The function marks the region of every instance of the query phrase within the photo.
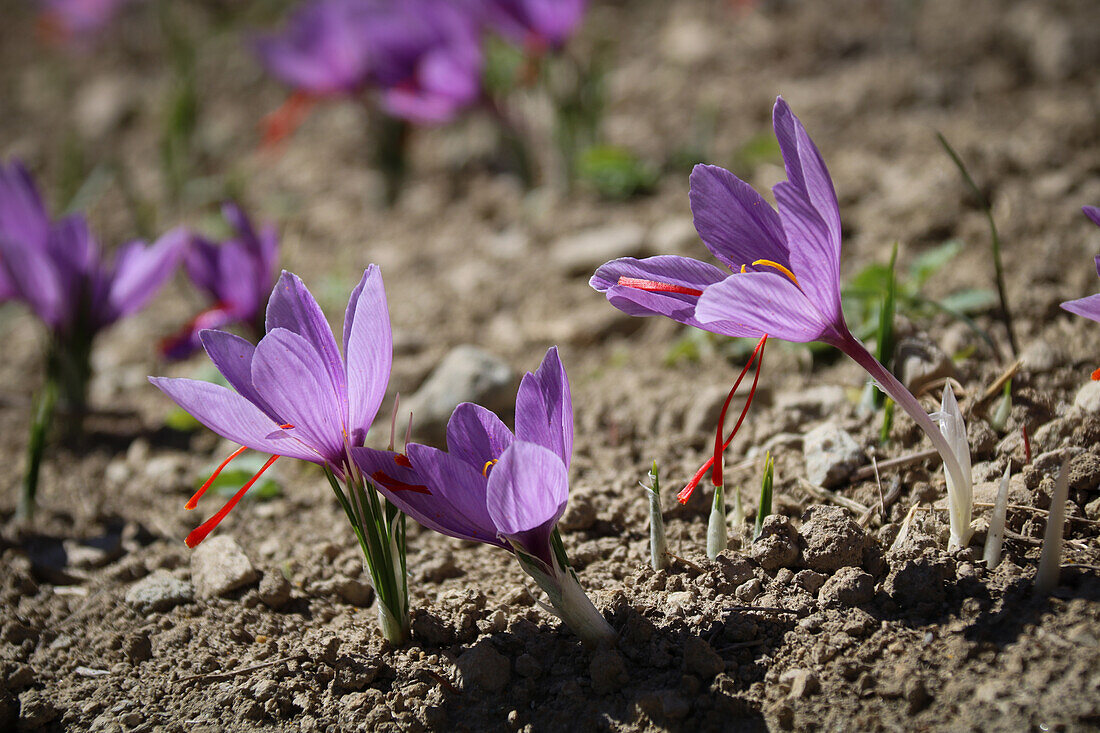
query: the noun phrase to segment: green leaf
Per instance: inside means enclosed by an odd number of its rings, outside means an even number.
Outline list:
[[[659,176],[657,168],[625,148],[607,145],[597,145],[588,148],[581,154],[577,162],[577,174],[580,179],[589,183],[603,196],[611,199],[622,200],[638,195],[650,193],[655,189]]]
[[[199,429],[202,424],[187,412],[181,408],[175,407],[164,417],[164,425],[169,428],[181,432],[193,432]]]
[[[945,266],[961,251],[963,244],[960,240],[952,239],[939,246],[924,252],[917,256],[910,265],[910,281],[919,289],[930,277]]]
[[[975,288],[962,290],[951,294],[940,300],[939,304],[947,309],[961,313],[970,314],[984,311],[998,304],[998,297],[993,290]]]

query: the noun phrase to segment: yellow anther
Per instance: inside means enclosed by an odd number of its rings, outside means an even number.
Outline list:
[[[490,467],[498,462],[498,459],[491,459],[485,463],[483,467],[482,474],[487,477],[488,472]]]
[[[747,269],[746,271],[747,266],[744,264],[742,264],[740,270],[741,274],[742,274],[746,273]]]
[[[762,259],[758,259],[751,264],[754,266],[763,265],[772,267],[778,270],[787,276],[796,286],[800,286],[793,272],[785,266],[772,260]],[[744,265],[742,270],[744,272]]]

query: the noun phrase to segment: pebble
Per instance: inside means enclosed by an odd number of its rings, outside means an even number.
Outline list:
[[[953,376],[955,372],[954,363],[946,353],[935,344],[927,340],[918,338],[903,339],[897,346],[895,354],[896,372],[901,375],[902,381],[912,392],[917,393],[927,384],[936,380]]]
[[[568,235],[555,241],[551,248],[551,260],[568,276],[590,275],[601,265],[608,261],[622,257],[637,257],[643,255],[646,236],[646,229],[637,223],[629,222],[606,225]]]
[[[226,595],[237,589],[250,585],[259,578],[248,557],[232,537],[224,535],[209,538],[193,550],[191,557],[192,579],[198,596],[207,598]]]
[[[603,696],[614,692],[618,690],[629,681],[629,675],[624,658],[619,652],[607,649],[601,649],[594,654],[589,665],[589,675],[591,679],[593,691],[596,695]]]
[[[825,581],[820,590],[819,599],[823,605],[837,607],[856,606],[870,601],[874,595],[874,580],[871,575],[856,567],[843,567],[834,575]]]
[[[285,606],[291,596],[291,585],[281,571],[266,571],[259,582],[258,594],[261,601],[273,610],[278,610]]]
[[[1081,411],[1090,414],[1095,414],[1100,413],[1100,381],[1089,381],[1079,389],[1074,399],[1074,406]]]
[[[134,584],[126,593],[125,601],[141,613],[163,612],[181,604],[193,601],[195,593],[192,584],[179,579],[164,570],[159,570]]]
[[[419,435],[432,438],[442,438],[448,420],[455,407],[464,402],[474,402],[496,412],[511,406],[515,374],[511,366],[497,357],[473,345],[460,345],[449,352],[408,401],[402,404],[402,415],[412,411],[414,418],[413,428]]]
[[[360,579],[343,577],[336,580],[335,589],[340,598],[350,605],[362,608],[368,608],[374,601],[375,592],[370,583]]]
[[[806,432],[803,441],[803,450],[807,476],[810,482],[817,486],[828,487],[836,486],[846,482],[852,472],[865,461],[863,451],[849,433],[833,423],[826,423]]]
[[[800,552],[797,533],[787,517],[782,515],[770,515],[763,520],[760,536],[748,547],[748,554],[765,570],[772,571],[791,566],[797,562]]]
[[[810,669],[792,669],[784,672],[779,679],[780,685],[789,689],[789,698],[794,699],[802,699],[817,694],[821,689],[819,677]]]
[[[846,566],[860,566],[867,537],[863,529],[851,519],[846,511],[838,507],[820,505],[812,507],[803,515],[800,534],[804,542],[802,552],[804,561],[810,569],[824,573],[830,573]]]
[[[461,654],[456,661],[464,682],[472,684],[488,692],[501,692],[508,684],[511,677],[510,663],[508,659],[493,648],[490,643],[483,641]]]
[[[683,656],[683,668],[686,673],[695,675],[704,680],[709,680],[725,670],[725,663],[721,656],[714,650],[706,640],[696,636],[688,636],[685,642]]]
[[[816,594],[826,580],[826,576],[813,570],[802,570],[795,574],[793,581],[796,585],[804,589],[812,595]]]
[[[739,586],[735,592],[735,596],[741,601],[747,603],[751,603],[755,598],[759,596],[762,591],[762,584],[759,579],[754,578]]]

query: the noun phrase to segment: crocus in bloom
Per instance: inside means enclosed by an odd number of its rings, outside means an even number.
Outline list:
[[[1100,322],[1100,294],[1061,303],[1061,307],[1069,312]],[[1082,211],[1091,221],[1100,226],[1100,208],[1089,206],[1083,206]],[[1100,380],[1100,367],[1091,374],[1092,380]],[[1094,259],[1098,276],[1100,276],[1100,255]]]
[[[98,243],[81,214],[73,214],[53,222],[29,174],[19,160],[0,166],[0,300],[14,299],[24,302],[52,331],[57,359],[77,359],[76,368],[87,370],[87,357],[95,334],[145,306],[172,274],[186,245],[188,235],[184,229],[171,230],[151,246],[137,240],[121,247],[110,261],[104,261]],[[63,387],[62,392],[77,408],[82,406],[87,373],[79,380]]]
[[[704,243],[722,267],[689,258],[667,255],[643,259],[623,258],[604,264],[589,283],[619,309],[636,316],[661,315],[714,333],[736,337],[767,335],[794,342],[820,341],[837,347],[865,368],[883,390],[917,422],[938,450],[958,487],[965,481],[954,451],[915,397],[850,333],[841,311],[840,280],[841,223],[835,191],[822,157],[801,124],[781,97],[773,109],[773,125],[784,160],[787,178],[773,187],[778,212],[750,186],[719,166],[697,165],[691,176],[690,200],[695,226]]]
[[[485,0],[485,11],[487,20],[491,26],[507,38],[535,53],[562,46],[574,32],[582,20],[588,0]]]
[[[448,0],[311,0],[294,12],[284,33],[263,37],[255,45],[262,63],[275,76],[297,90],[284,114],[298,117],[307,99],[356,95],[371,87],[379,90],[381,108],[393,116],[419,124],[446,122],[479,97],[482,59],[475,16]]]
[[[200,331],[207,329],[219,329],[238,323],[247,325],[259,336],[265,331],[263,318],[268,296],[274,284],[278,254],[278,234],[274,225],[266,225],[257,231],[238,204],[226,203],[223,207],[223,215],[236,231],[236,237],[218,244],[197,235],[193,236],[184,258],[185,271],[194,284],[212,299],[213,305],[196,316],[177,334],[161,343],[161,352],[170,359],[186,358],[201,348]]]
[[[262,468],[217,513],[189,534],[185,544],[194,548],[224,519],[267,468],[283,455],[321,465],[351,521],[380,599],[379,609],[383,632],[389,640],[399,643],[408,635],[407,590],[404,568],[404,529],[399,515],[381,506],[353,463],[351,451],[362,445],[384,396],[392,362],[392,337],[381,273],[372,264],[352,293],[345,313],[342,353],[318,304],[298,277],[284,271],[269,298],[266,316],[267,334],[255,345],[226,331],[206,330],[199,334],[206,352],[233,389],[197,380],[150,377],[150,381],[209,429],[242,446],[225,460],[186,505],[193,509],[210,484],[231,460],[248,448],[272,455]]]
[[[599,643],[614,639],[614,631],[586,597],[568,563],[556,526],[566,507],[568,496],[568,470],[573,446],[573,417],[569,381],[555,348],[550,348],[538,370],[523,377],[516,399],[514,434],[493,412],[471,402],[457,406],[447,426],[447,452],[413,442],[407,445],[404,454],[367,448],[353,449],[354,458],[363,472],[393,504],[426,527],[455,538],[485,543],[513,551],[524,570],[544,589],[563,620],[584,642]]]

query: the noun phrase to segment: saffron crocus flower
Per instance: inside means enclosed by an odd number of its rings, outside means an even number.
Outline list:
[[[1100,322],[1100,293],[1083,298],[1064,302],[1060,306],[1069,312]],[[1082,211],[1091,221],[1100,226],[1100,208],[1089,206],[1083,206]],[[1092,380],[1100,380],[1100,367],[1091,374]],[[1098,276],[1100,276],[1100,255],[1094,259]]]
[[[177,334],[162,342],[161,351],[169,359],[187,358],[201,347],[200,332],[206,329],[218,329],[237,323],[245,324],[260,336],[264,331],[263,317],[269,293],[274,284],[278,252],[278,232],[272,224],[256,230],[242,209],[235,202],[223,205],[223,215],[236,231],[236,237],[217,244],[197,235],[193,237],[184,258],[184,267],[190,279],[214,301],[213,305],[196,316]]]
[[[773,123],[788,177],[773,188],[779,211],[774,210],[754,189],[728,171],[715,166],[697,165],[691,176],[690,197],[695,226],[705,245],[725,269],[690,258],[666,255],[644,259],[624,258],[604,264],[589,283],[620,310],[636,316],[663,315],[684,324],[732,337],[767,335],[794,342],[820,341],[837,347],[862,366],[886,393],[916,421],[939,452],[957,487],[964,484],[963,472],[951,446],[917,400],[848,330],[841,308],[839,273],[841,229],[838,201],[824,161],[806,131],[782,98],[777,99],[773,112]]]
[[[587,6],[587,0],[485,0],[485,10],[488,23],[505,37],[535,53],[562,46],[580,24]]]
[[[90,354],[96,334],[145,305],[174,271],[187,238],[184,230],[172,230],[151,247],[135,241],[118,249],[112,262],[102,262],[98,244],[81,215],[75,214],[53,222],[28,172],[18,160],[0,167],[0,300],[22,300],[50,331],[44,386],[34,408],[19,514],[29,517],[35,509],[38,470],[56,401],[79,415],[85,408],[88,382],[91,376]]]
[[[318,464],[324,469],[358,536],[379,597],[383,633],[392,641],[401,642],[408,633],[407,596],[404,569],[404,530],[399,517],[382,506],[351,460],[351,450],[362,445],[386,391],[392,360],[392,337],[381,274],[372,264],[352,293],[344,318],[343,355],[318,304],[298,277],[284,271],[269,298],[266,319],[267,333],[256,346],[225,331],[207,330],[199,334],[207,353],[234,390],[197,380],[150,377],[150,381],[209,429],[243,446],[226,459],[186,505],[192,509],[221,470],[247,447],[271,455],[270,461],[217,513],[189,534],[185,544],[194,548],[225,518],[259,477],[279,457],[286,456]]]
[[[358,465],[384,495],[400,509],[426,527],[455,538],[485,543],[513,551],[522,568],[544,589],[563,620],[584,642],[599,643],[614,639],[614,631],[586,597],[570,567],[556,527],[568,501],[568,471],[573,445],[573,416],[569,382],[555,347],[549,350],[538,370],[523,377],[516,400],[516,430],[514,435],[496,415],[478,404],[464,403],[456,408],[447,425],[447,452],[411,442],[403,454],[366,448],[352,450]]]

